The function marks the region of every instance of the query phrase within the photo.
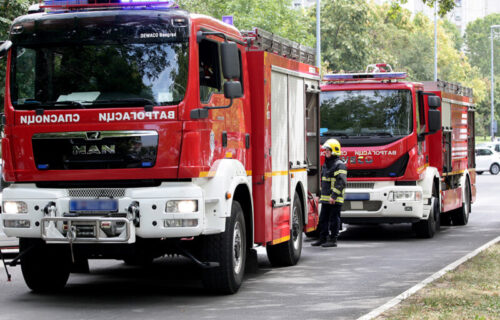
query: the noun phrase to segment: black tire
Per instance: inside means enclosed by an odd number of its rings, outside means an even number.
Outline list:
[[[489,170],[491,175],[497,175],[500,171],[500,165],[496,163],[495,163],[491,165]]]
[[[70,274],[71,266],[71,258],[69,248],[59,245],[46,245],[41,239],[35,239],[21,238],[19,244],[20,252],[24,252],[29,249],[21,258],[21,268],[24,279],[28,287],[34,292],[42,293],[47,292],[54,292],[63,289],[66,284]]]
[[[204,269],[202,273],[202,279],[204,287],[215,293],[226,294],[232,294],[237,292],[241,285],[245,271],[247,250],[245,221],[242,208],[238,201],[234,200],[232,204],[231,217],[227,218],[225,232],[220,234],[203,237],[203,255],[204,261],[211,262],[218,262],[220,266],[212,268]]]
[[[291,266],[296,264],[300,259],[302,249],[303,221],[302,206],[298,194],[295,192],[290,221],[292,224],[290,232],[290,238],[288,241],[274,245],[268,245],[266,248],[268,259],[273,266]]]
[[[466,183],[466,188],[464,197],[464,201],[461,208],[459,208],[455,210],[451,213],[451,217],[453,224],[453,225],[462,226],[467,225],[469,218],[470,211],[471,207],[470,198],[470,188],[468,180]]]
[[[433,193],[432,200],[432,205],[431,210],[429,216],[427,220],[422,220],[412,225],[413,229],[416,234],[418,238],[432,238],[435,234],[438,227],[437,219],[436,218],[436,213],[439,217],[439,209],[438,211],[439,205],[435,203],[439,200]]]
[[[478,175],[482,175],[483,173],[483,171],[476,171],[476,172]]]

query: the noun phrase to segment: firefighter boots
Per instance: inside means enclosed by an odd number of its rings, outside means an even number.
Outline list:
[[[327,239],[320,239],[322,238],[319,239],[316,241],[312,243],[311,242],[311,246],[321,246],[328,241],[325,240]]]
[[[336,237],[332,237],[330,238],[325,242],[321,244],[321,247],[337,247],[337,239]]]

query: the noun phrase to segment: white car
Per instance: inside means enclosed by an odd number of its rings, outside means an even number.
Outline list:
[[[487,147],[476,148],[476,172],[481,175],[485,171],[489,171],[493,175],[497,175],[500,171],[500,154]]]
[[[493,142],[488,142],[482,143],[476,146],[482,148],[487,148],[493,150],[497,152],[500,152],[500,141],[497,141]]]

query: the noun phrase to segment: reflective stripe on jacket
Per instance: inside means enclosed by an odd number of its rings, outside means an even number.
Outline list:
[[[324,164],[322,168],[321,193],[320,202],[325,203],[329,203],[330,198],[335,199],[337,203],[343,203],[344,201],[345,188],[347,184],[347,169],[345,163],[337,157],[331,156],[335,159],[327,159]]]

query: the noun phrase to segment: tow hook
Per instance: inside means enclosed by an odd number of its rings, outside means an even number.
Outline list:
[[[128,208],[128,212],[132,215],[131,219],[133,222],[135,227],[140,227],[140,215],[139,202],[135,201],[131,203]]]

